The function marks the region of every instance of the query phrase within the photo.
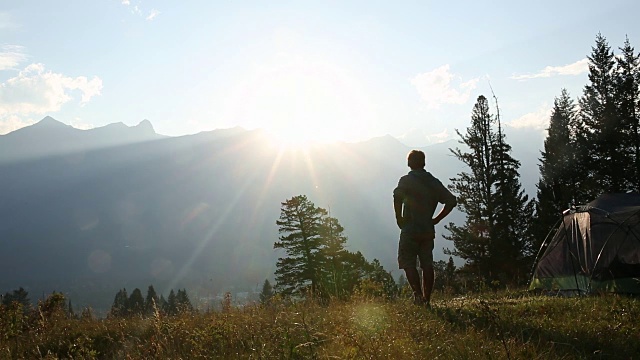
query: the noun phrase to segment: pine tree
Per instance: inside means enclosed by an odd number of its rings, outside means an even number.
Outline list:
[[[378,259],[373,259],[367,268],[368,271],[367,278],[375,283],[382,285],[383,294],[379,294],[388,298],[394,298],[398,290],[397,286],[393,278],[390,273],[386,271],[379,261]]]
[[[121,317],[128,315],[128,297],[126,289],[122,288],[124,289],[119,290],[115,297],[110,312],[110,316]]]
[[[573,205],[583,203],[586,199],[581,198],[580,184],[577,155],[577,147],[574,128],[576,123],[576,112],[575,105],[567,90],[563,89],[561,95],[555,98],[547,134],[540,160],[540,178],[537,184],[537,196],[535,224],[535,249],[539,248],[550,230],[560,219],[563,211]]]
[[[144,311],[147,316],[153,314],[154,312],[154,306],[157,310],[161,308],[157,294],[152,284],[148,288],[147,294],[145,300],[144,307]]]
[[[22,286],[18,289],[14,290],[10,293],[10,292],[5,293],[5,295],[1,297],[2,301],[1,302],[2,304],[7,306],[11,304],[12,302],[16,302],[22,305],[26,311],[31,305],[30,301],[28,297],[28,293]]]
[[[620,48],[621,52],[620,56],[616,58],[616,95],[618,114],[622,128],[622,133],[623,137],[619,138],[624,150],[626,168],[625,172],[629,181],[626,190],[636,191],[640,191],[640,137],[638,119],[638,106],[640,106],[640,59],[631,45],[628,36],[625,40],[624,46]]]
[[[344,229],[336,218],[325,216],[320,221],[319,233],[322,245],[318,258],[318,265],[320,270],[320,290],[321,296],[331,296],[342,297],[348,294],[347,284],[348,280],[345,277],[348,270],[345,263],[349,261],[345,247],[347,238],[343,233]]]
[[[262,289],[259,295],[260,303],[264,305],[268,304],[273,296],[274,295],[272,286],[268,279],[265,279]]]
[[[498,138],[491,128],[493,120],[490,114],[487,100],[484,96],[480,96],[472,111],[471,125],[464,136],[460,132],[456,131],[461,138],[460,143],[466,145],[470,152],[463,152],[457,148],[451,152],[468,167],[470,172],[462,172],[455,178],[451,179],[452,183],[449,187],[457,196],[458,208],[466,214],[466,220],[464,225],[460,226],[450,223],[444,227],[451,233],[444,238],[454,241],[454,251],[446,250],[449,254],[466,259],[465,270],[486,277],[490,276],[492,268],[490,229],[494,221],[494,203],[492,198],[495,181],[495,162],[492,151],[493,146]]]
[[[141,292],[137,287],[132,292],[128,300],[128,309],[130,315],[143,315],[145,307],[144,306],[145,302]]]
[[[178,304],[177,302],[176,295],[173,289],[172,289],[169,294],[167,299],[166,306],[164,310],[167,315],[176,315],[178,312]]]
[[[528,222],[532,215],[533,205],[528,199],[521,187],[518,170],[521,164],[510,156],[511,147],[506,143],[504,134],[500,130],[496,132],[495,126],[500,127],[496,117],[491,115],[487,99],[483,96],[479,96],[472,112],[471,123],[465,135],[458,133],[461,138],[460,143],[466,145],[468,151],[464,152],[458,148],[450,151],[468,167],[469,172],[463,172],[453,179],[450,188],[457,196],[459,209],[468,215],[464,225],[460,226],[450,223],[445,227],[451,233],[444,237],[454,242],[455,249],[445,251],[450,254],[467,260],[463,269],[489,280],[498,280],[509,283],[521,281],[526,275],[526,264],[530,261],[531,243]]]
[[[521,283],[528,280],[529,270],[534,254],[531,221],[534,209],[534,202],[530,201],[520,183],[519,174],[520,162],[511,156],[511,147],[506,141],[506,136],[501,130],[500,118],[497,116],[498,134],[493,150],[496,161],[496,178],[494,198],[495,223],[491,232],[493,255],[498,259],[502,259],[494,270],[503,281]]]
[[[178,312],[180,313],[187,312],[191,312],[193,311],[193,307],[186,291],[186,289],[181,289],[183,290],[178,290],[175,300],[176,300],[176,307]]]
[[[277,259],[276,280],[276,290],[285,295],[289,295],[301,290],[308,288],[312,294],[317,294],[321,274],[319,270],[319,253],[323,245],[320,231],[323,217],[327,216],[327,211],[316,206],[303,195],[298,195],[282,203],[280,218],[275,222],[279,227],[279,241],[274,243],[274,249],[284,249],[288,256]]]
[[[160,298],[159,298],[157,307],[160,312],[164,314],[167,314],[167,311],[169,307],[168,301],[165,299],[163,295],[160,295]]]
[[[620,140],[623,136],[622,129],[622,124],[617,113],[616,98],[616,82],[614,69],[615,63],[615,57],[605,38],[599,33],[596,38],[596,43],[589,58],[589,78],[590,84],[586,85],[580,103],[580,120],[582,124],[578,129],[578,136],[581,141],[580,148],[585,150],[579,160],[586,170],[586,178],[590,180],[582,188],[588,198],[592,199],[603,193],[622,192],[627,188],[626,163],[624,147]]]
[[[451,287],[455,288],[456,286],[456,267],[452,257],[450,256],[444,270],[444,282],[445,286]]]
[[[76,318],[75,312],[74,312],[71,300],[69,298],[68,303],[68,307],[67,314],[68,318]]]

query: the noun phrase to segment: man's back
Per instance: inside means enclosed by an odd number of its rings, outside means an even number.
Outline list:
[[[455,206],[456,198],[438,179],[424,169],[415,169],[410,171],[407,175],[401,177],[397,186],[394,190],[394,198],[400,198],[404,206],[402,216],[405,223],[403,227],[403,231],[410,232],[427,232],[431,233],[435,232],[433,221],[433,215],[439,203],[445,204],[452,204]]]

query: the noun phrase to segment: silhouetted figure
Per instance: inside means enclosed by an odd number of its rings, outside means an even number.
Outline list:
[[[398,226],[401,230],[398,251],[398,261],[400,269],[404,269],[407,280],[413,291],[415,304],[430,306],[430,300],[434,282],[433,255],[435,232],[435,225],[448,215],[456,205],[456,197],[436,178],[424,169],[425,165],[425,153],[418,150],[412,150],[407,157],[408,165],[411,169],[407,175],[401,177],[397,186],[393,192],[395,216]],[[420,281],[416,259],[419,259],[422,272],[422,287]],[[432,218],[439,203],[444,204],[437,216]]]

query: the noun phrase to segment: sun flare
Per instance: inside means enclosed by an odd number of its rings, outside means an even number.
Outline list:
[[[363,82],[351,65],[343,63],[331,56],[294,47],[278,53],[271,57],[257,60],[242,82],[231,91],[228,114],[232,114],[234,119],[243,121],[251,128],[262,128],[268,130],[285,147],[308,147],[316,143],[324,143],[340,141],[350,141],[363,137],[369,129],[364,124],[375,118],[375,107],[370,103],[368,93]]]

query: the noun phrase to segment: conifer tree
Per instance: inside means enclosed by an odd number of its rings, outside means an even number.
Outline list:
[[[445,286],[454,287],[455,287],[455,285],[456,267],[452,257],[450,256],[446,264],[444,271],[444,282]]]
[[[185,288],[181,290],[179,289],[176,295],[176,307],[179,313],[186,312],[191,312],[193,311],[193,307]]]
[[[178,304],[177,302],[176,295],[173,289],[171,289],[167,299],[165,310],[166,315],[176,315],[178,312]]]
[[[298,195],[282,203],[280,218],[275,222],[279,227],[279,241],[274,243],[274,249],[284,249],[288,256],[279,258],[276,265],[276,288],[278,292],[288,295],[306,288],[310,290],[312,294],[317,294],[321,274],[319,270],[320,261],[319,254],[323,244],[320,232],[323,217],[327,216],[327,211],[316,206],[303,195]]]
[[[387,272],[381,264],[378,259],[373,259],[370,263],[368,267],[368,271],[367,278],[372,281],[378,284],[382,285],[383,295],[389,298],[394,298],[398,290],[397,286],[395,281],[389,272]]]
[[[344,229],[336,218],[325,216],[320,221],[319,233],[322,243],[321,249],[318,259],[320,271],[320,291],[321,295],[326,296],[331,295],[341,297],[348,293],[348,276],[349,269],[346,263],[349,261],[348,252],[345,248],[347,238],[343,233]]]
[[[579,103],[580,107],[580,126],[576,129],[579,143],[578,149],[585,150],[579,154],[579,161],[586,171],[583,175],[588,180],[581,188],[585,193],[585,201],[589,201],[603,193],[623,192],[627,185],[625,150],[621,140],[623,136],[623,125],[618,115],[616,98],[615,57],[607,41],[602,35],[598,34],[589,59],[589,79],[590,83],[586,85]]]
[[[0,296],[2,304],[7,306],[14,302],[18,302],[23,306],[26,311],[31,305],[30,301],[28,297],[28,293],[22,286],[18,289],[14,290],[11,292],[7,292],[4,296]]]
[[[269,279],[265,279],[262,289],[259,295],[260,303],[264,305],[269,303],[274,294],[273,292],[273,288],[271,284],[268,280]]]
[[[464,270],[480,276],[489,281],[496,280],[509,283],[521,281],[527,277],[527,265],[530,261],[531,239],[528,223],[532,214],[533,206],[521,188],[518,171],[520,163],[510,156],[511,147],[507,144],[501,131],[496,131],[497,119],[490,113],[487,99],[480,95],[472,111],[471,124],[464,136],[458,131],[462,144],[466,145],[468,152],[457,149],[450,151],[467,166],[469,172],[463,172],[453,179],[450,188],[457,196],[459,209],[468,215],[465,224],[461,226],[450,223],[445,227],[451,232],[445,238],[454,241],[455,249],[446,251],[447,254],[458,256],[466,260]]]
[[[159,303],[159,299],[153,285],[149,285],[146,297],[144,306],[146,315],[150,315],[153,314],[154,310],[154,305],[157,309],[161,309],[161,305]]]
[[[144,311],[144,299],[141,292],[137,287],[132,292],[128,300],[128,311],[130,315],[142,315]]]
[[[110,316],[121,317],[128,315],[128,297],[126,289],[122,288],[124,289],[119,290],[115,297],[110,312]]]
[[[622,144],[626,161],[625,173],[627,174],[628,185],[626,190],[636,191],[640,191],[640,137],[638,120],[638,108],[640,105],[640,60],[627,36],[624,45],[620,48],[621,54],[616,59],[616,95],[618,114],[622,128],[622,136],[619,140]]]
[[[578,146],[575,135],[576,115],[575,105],[567,90],[563,89],[560,96],[555,98],[554,105],[550,119],[547,136],[544,142],[544,149],[541,153],[539,168],[540,172],[540,178],[537,184],[537,196],[535,224],[535,249],[539,248],[550,230],[560,219],[563,211],[573,205],[583,203],[586,199],[581,198],[581,180],[578,176],[580,172],[577,151]]]

